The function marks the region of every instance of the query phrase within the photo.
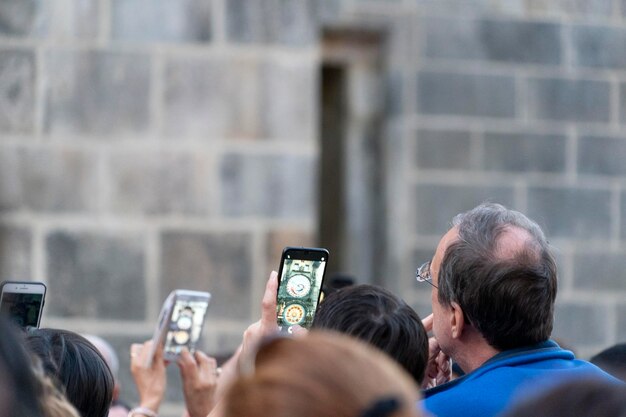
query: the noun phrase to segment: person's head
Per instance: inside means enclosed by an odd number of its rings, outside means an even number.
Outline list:
[[[318,308],[312,328],[329,329],[353,336],[382,350],[394,359],[420,384],[423,379],[428,358],[428,336],[417,313],[401,299],[383,288],[370,285],[356,285],[340,289],[326,297]]]
[[[500,351],[534,344],[547,340],[552,332],[554,306],[557,290],[557,272],[556,263],[544,234],[538,225],[522,214],[497,204],[484,204],[456,216],[453,221],[453,226],[442,239],[431,262],[430,271],[435,288],[432,297],[435,335],[444,349],[452,350],[448,347],[463,336],[463,328],[474,329],[491,348]]]
[[[277,338],[263,344],[257,354],[253,370],[239,377],[229,389],[225,396],[223,417],[263,417],[267,416],[282,417],[345,417],[366,416],[389,417],[416,417],[420,415],[416,403],[420,393],[414,381],[393,361],[378,350],[345,335],[314,330],[304,337],[294,339],[288,338]]]
[[[604,350],[593,356],[590,360],[591,362],[602,369],[606,372],[626,382],[626,343],[620,343]]]
[[[43,416],[43,411],[41,405],[42,388],[35,374],[32,361],[24,345],[24,340],[18,329],[4,317],[0,317],[0,364],[0,417],[31,417]]]
[[[96,348],[85,338],[75,333],[69,331],[56,329],[34,329],[27,334],[26,341],[31,351],[40,358],[46,375],[50,376],[63,390],[68,399],[80,413],[82,417],[106,417],[111,403],[114,384],[111,372],[105,361]]]
[[[508,412],[504,413],[503,417],[560,417],[564,416],[573,417],[626,417],[626,386],[599,380],[588,380],[584,379],[569,382],[558,386],[536,397],[529,398],[511,408]]]
[[[112,374],[114,382],[113,401],[118,401],[120,388],[118,375],[119,371],[119,359],[114,349],[109,342],[99,336],[87,334],[88,335],[83,335],[87,340],[95,346],[102,356],[109,368]]]
[[[80,417],[79,413],[54,383],[49,376],[45,374],[40,362],[37,358],[33,358],[38,362],[34,367],[36,377],[41,387],[42,391],[40,398],[40,402],[43,412],[43,417]]]

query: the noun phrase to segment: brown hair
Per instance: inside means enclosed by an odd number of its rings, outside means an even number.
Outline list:
[[[269,415],[276,417],[355,417],[367,415],[376,415],[382,417],[419,417],[416,401],[419,397],[419,390],[412,378],[393,361],[381,352],[355,339],[336,333],[321,331],[312,331],[306,336],[298,339],[282,338],[274,339],[262,346],[256,356],[255,369],[252,375],[242,375],[230,388],[225,397],[224,417],[265,417]],[[371,413],[377,408],[385,411],[379,413]]]

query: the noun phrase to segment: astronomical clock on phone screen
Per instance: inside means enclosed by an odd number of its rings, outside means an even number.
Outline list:
[[[278,308],[278,320],[280,326],[290,326],[299,325],[308,329],[312,324],[320,291],[321,277],[323,274],[324,263],[317,261],[292,259],[286,261],[283,268],[281,282],[285,284],[280,286],[278,296],[279,303]]]

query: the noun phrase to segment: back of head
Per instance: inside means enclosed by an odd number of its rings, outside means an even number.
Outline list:
[[[42,389],[36,377],[29,354],[25,348],[23,338],[18,329],[6,318],[0,316],[0,364],[0,417],[33,417],[42,416],[42,410],[40,406],[40,401],[42,394]]]
[[[468,322],[479,331],[489,344],[500,351],[534,344],[547,340],[552,332],[554,307],[557,289],[557,278],[556,263],[543,233],[538,225],[522,214],[497,204],[484,204],[458,216],[452,221],[458,232],[458,239],[448,246],[440,267],[438,283],[438,301],[445,306],[455,301],[460,305]]]
[[[560,417],[564,416],[571,417],[626,417],[626,387],[613,383],[597,380],[578,380],[563,384],[537,397],[530,398],[519,404],[509,411],[502,417]]]
[[[61,386],[67,398],[79,412],[82,417],[106,417],[112,400],[114,382],[111,372],[97,349],[83,337],[73,332],[55,329],[36,329],[29,332],[27,336],[27,346],[41,359],[45,373]]]
[[[343,335],[313,330],[307,336],[295,339],[283,338],[274,339],[262,346],[256,356],[254,371],[249,375],[243,375],[229,388],[224,401],[224,417],[351,417],[362,416],[395,417],[415,417],[419,415],[417,410],[418,388],[412,379],[393,361],[381,352],[354,339]]]
[[[313,324],[314,328],[334,330],[357,338],[382,350],[394,359],[420,384],[423,379],[428,358],[428,336],[417,313],[401,299],[390,292],[380,287],[369,285],[355,285],[338,290],[326,297],[319,307]]]
[[[626,343],[621,343],[606,349],[592,357],[590,361],[597,366],[601,368],[606,372],[609,373],[619,379],[626,382]]]

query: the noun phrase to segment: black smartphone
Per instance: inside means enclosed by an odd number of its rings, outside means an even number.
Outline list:
[[[199,341],[211,297],[211,293],[205,292],[178,289],[171,292],[164,302],[153,337],[152,350],[148,356],[145,366],[150,367],[156,349],[159,344],[163,345],[164,360],[175,361],[185,347],[193,354]]]
[[[309,329],[313,322],[320,297],[325,271],[329,256],[328,250],[321,248],[308,248],[286,247],[282,254],[280,267],[278,272],[279,282],[277,297],[277,322],[281,330],[291,332],[291,328],[296,325]]]
[[[19,326],[23,328],[39,327],[44,304],[45,303],[46,285],[40,282],[30,281],[6,281],[1,284],[0,297],[0,313],[9,317]]]

